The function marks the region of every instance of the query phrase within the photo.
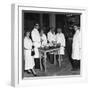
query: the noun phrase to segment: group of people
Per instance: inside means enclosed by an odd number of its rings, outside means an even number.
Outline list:
[[[61,58],[60,58],[62,62],[63,60],[63,56],[65,53],[65,48],[66,44],[64,43],[66,43],[64,34],[62,32],[62,28],[57,28],[57,32],[55,35],[55,29],[52,27],[51,26],[49,33],[48,31],[47,35],[45,34],[43,29],[40,30],[40,34],[39,31],[39,24],[35,24],[35,25],[32,31],[31,32],[31,33],[28,31],[26,32],[24,40],[24,51],[25,67],[25,71],[27,71],[27,73],[31,73],[35,76],[37,76],[36,72],[35,72],[34,68],[38,68],[39,69],[40,67],[39,52],[38,48],[42,46],[46,46],[48,43],[51,44],[60,44],[60,49],[59,53]],[[73,38],[72,51],[72,57],[73,61],[72,63],[73,69],[76,69],[76,65],[79,64],[80,64],[80,60],[79,55],[80,57],[79,51],[81,47],[79,44],[80,42],[79,36],[80,38],[79,31],[79,30],[77,26],[74,26],[76,32]],[[51,55],[55,54],[53,53],[53,52],[49,54]],[[31,38],[30,37],[31,34]],[[32,53],[33,51],[33,55]]]

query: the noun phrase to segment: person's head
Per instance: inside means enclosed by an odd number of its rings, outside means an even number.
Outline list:
[[[40,34],[43,35],[44,34],[44,30],[42,29],[41,28]]]
[[[39,23],[35,24],[34,28],[39,29],[39,24],[37,24]]]
[[[78,26],[76,25],[74,25],[74,30],[77,31],[78,30]]]
[[[53,34],[55,31],[54,27],[51,27],[50,30]]]
[[[57,33],[61,33],[62,31],[62,29],[61,28],[57,28]]]
[[[26,37],[30,37],[30,32],[28,30],[26,33]]]

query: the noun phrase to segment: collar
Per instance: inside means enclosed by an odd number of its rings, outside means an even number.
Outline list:
[[[34,30],[34,31],[38,31],[35,27]]]
[[[50,31],[51,34],[55,35],[55,32],[53,33]]]

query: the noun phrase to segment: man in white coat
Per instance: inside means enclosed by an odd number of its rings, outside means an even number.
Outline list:
[[[65,37],[63,33],[62,34],[62,29],[61,28],[57,28],[57,32],[56,37],[57,44],[60,44],[60,51],[58,53],[60,54],[60,58],[62,62],[63,60],[63,56],[65,53]]]
[[[50,30],[47,35],[48,40],[50,45],[52,45],[56,43],[56,38],[55,31],[54,27],[51,27]],[[51,63],[53,64],[54,62],[54,53],[50,53],[50,58],[49,58]]]
[[[33,43],[35,48],[34,47],[35,53],[34,57],[35,63],[35,68],[40,69],[40,64],[39,51],[38,49],[41,45],[40,39],[40,35],[38,30],[39,28],[39,24],[35,24],[34,29],[32,31],[31,35]]]
[[[52,44],[54,44],[56,41],[55,31],[54,27],[51,27],[50,30],[47,35],[49,43]]]
[[[73,69],[71,70],[75,70],[80,69],[80,65],[81,53],[81,34],[79,28],[75,25],[74,27],[75,33],[73,37],[72,50],[72,63]]]

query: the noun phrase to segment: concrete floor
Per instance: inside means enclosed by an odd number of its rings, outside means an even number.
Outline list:
[[[75,71],[71,71],[72,67],[67,54],[65,54],[64,59],[62,62],[61,67],[58,66],[58,62],[57,65],[51,64],[48,60],[46,64],[47,64],[47,70],[46,74],[45,72],[38,69],[35,69],[36,73],[37,73],[38,77],[45,76],[59,76],[72,75],[80,75],[80,70]],[[33,77],[33,75],[31,74],[27,74],[25,71],[24,76],[25,77]]]

